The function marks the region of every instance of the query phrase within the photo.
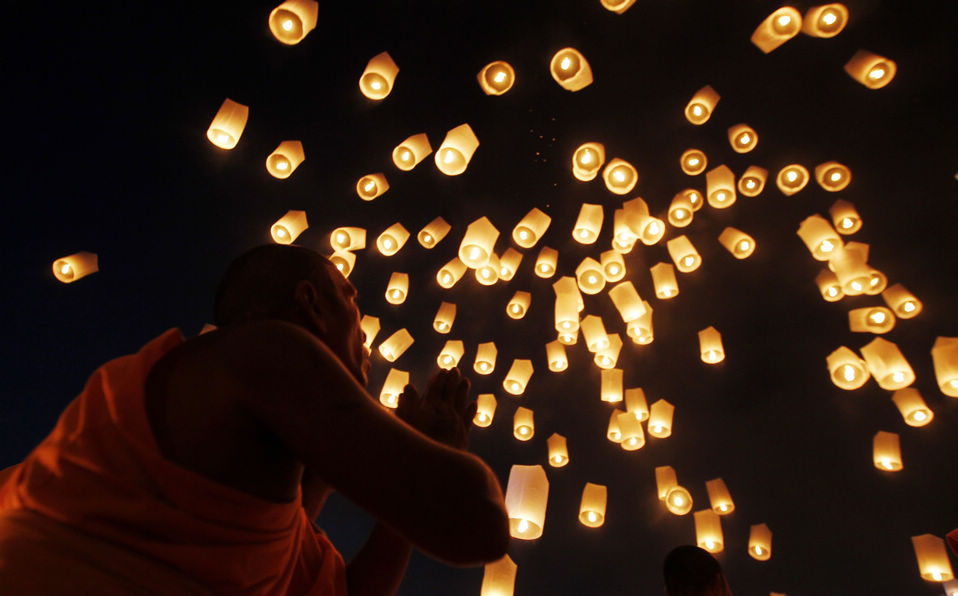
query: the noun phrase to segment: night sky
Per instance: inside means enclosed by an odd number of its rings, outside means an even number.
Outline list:
[[[493,467],[504,487],[512,464],[546,464],[546,438],[556,431],[569,439],[570,465],[546,469],[551,485],[544,535],[534,542],[513,541],[509,553],[518,565],[516,595],[661,594],[661,560],[674,546],[695,541],[692,515],[674,516],[657,500],[653,469],[671,464],[701,510],[709,505],[704,482],[721,476],[737,506],[722,522],[726,549],[718,555],[735,594],[940,594],[941,587],[920,578],[909,537],[958,528],[957,400],[939,392],[929,352],[937,336],[958,336],[958,254],[955,237],[958,161],[954,16],[945,2],[851,1],[849,26],[832,40],[799,35],[766,56],[748,41],[753,29],[780,4],[761,1],[640,0],[622,16],[603,9],[598,0],[453,2],[321,2],[318,26],[297,46],[277,43],[266,26],[271,2],[19,4],[6,22],[10,45],[4,62],[6,281],[0,393],[0,468],[20,461],[46,434],[93,370],[108,359],[131,352],[172,326],[191,336],[212,318],[212,296],[222,270],[242,250],[269,241],[268,227],[289,209],[305,209],[311,226],[296,242],[329,254],[328,232],[346,224],[369,229],[352,276],[362,311],[381,318],[379,341],[405,326],[417,341],[394,365],[424,387],[446,338],[466,342],[462,368],[470,370],[477,342],[496,341],[499,360],[492,376],[472,375],[474,394],[494,392],[500,402],[491,428],[472,430],[472,449]],[[599,371],[582,341],[569,348],[570,369],[560,375],[547,371],[544,344],[554,339],[552,281],[533,276],[534,258],[543,244],[558,249],[560,276],[610,247],[613,209],[639,195],[662,220],[673,194],[686,187],[705,191],[705,175],[685,176],[678,155],[691,146],[705,151],[710,168],[725,163],[739,176],[752,163],[775,173],[790,162],[813,167],[833,159],[850,167],[853,182],[837,194],[814,183],[788,198],[770,180],[763,193],[720,210],[705,206],[685,230],[669,229],[663,242],[626,254],[627,277],[654,308],[655,342],[634,346],[606,292],[585,298],[585,314],[602,315],[609,333],[621,333],[625,384],[676,405],[673,435],[627,453],[604,437],[612,405],[599,401]],[[883,336],[899,346],[917,375],[917,387],[936,416],[927,427],[910,428],[874,378],[855,392],[838,389],[829,379],[824,358],[842,344],[857,351],[874,336],[848,330],[849,309],[884,304],[878,295],[825,303],[813,281],[821,269],[795,233],[801,220],[827,211],[838,197],[854,203],[865,225],[849,239],[870,244],[869,264],[917,295],[925,311]],[[450,291],[437,286],[435,272],[455,254],[467,224],[485,215],[500,229],[497,254],[509,247],[512,227],[534,206],[550,214],[553,224],[510,281],[481,287],[470,272]],[[394,145],[424,131],[436,149],[448,129],[469,122],[481,143],[464,175],[446,177],[429,157],[408,173],[390,162]],[[599,180],[582,183],[571,176],[571,152],[590,140],[638,168],[640,183],[625,197],[610,193]],[[483,569],[456,569],[415,555],[401,594],[478,595]],[[684,232],[703,256],[700,270],[678,276],[679,296],[666,301],[655,299],[648,267],[669,260],[664,241]],[[359,548],[372,521],[335,496],[319,521],[347,558]],[[375,236],[397,220],[413,233],[439,215],[453,226],[439,246],[427,251],[412,238],[396,256],[384,257],[374,249]],[[211,119],[226,97],[250,106],[250,120],[235,150],[216,149],[205,137]],[[899,73],[887,87],[872,91],[846,75],[842,65],[860,48],[896,60]],[[583,52],[596,81],[578,93],[565,91],[548,75],[549,58],[566,45]],[[387,50],[400,68],[392,94],[378,103],[362,96],[357,83],[369,57]],[[285,139],[301,139],[307,158],[288,180],[273,179],[264,169],[265,156]],[[576,517],[585,482],[609,485],[608,519],[600,529],[584,528]],[[50,273],[52,260],[82,250],[99,253],[100,272],[63,285]],[[514,88],[499,98],[482,94],[475,74],[491,60],[508,60],[518,73]],[[904,471],[883,473],[872,465],[872,436],[879,430],[900,433]],[[579,245],[569,234],[582,202],[603,204],[606,217],[598,243]],[[722,96],[707,124],[693,127],[683,116],[684,104],[706,83]],[[500,384],[513,358],[531,358],[536,370],[523,396],[508,396]],[[700,362],[696,332],[711,324],[722,333],[727,360],[713,367]],[[727,225],[754,236],[755,255],[736,261],[716,240]],[[746,552],[750,524],[767,523],[774,534],[770,562],[756,562]],[[759,132],[758,148],[742,156],[731,151],[725,130],[742,121]],[[358,200],[354,184],[364,174],[382,171],[392,188],[371,203]],[[512,438],[512,415],[520,404],[535,411],[536,437],[525,443]],[[402,306],[387,305],[383,293],[393,270],[410,274],[410,295]],[[441,301],[456,302],[459,314],[448,337],[432,331],[432,319]],[[507,319],[504,306],[517,289],[532,292],[531,312],[521,321]],[[377,396],[390,365],[374,352],[369,391]]]

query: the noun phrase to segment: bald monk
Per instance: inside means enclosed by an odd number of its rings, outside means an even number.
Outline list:
[[[254,248],[232,263],[218,289],[214,311],[218,330],[186,341],[177,330],[168,331],[133,355],[118,358],[98,369],[60,418],[54,431],[20,464],[0,473],[0,594],[321,594],[380,595],[396,593],[413,547],[452,565],[475,565],[501,558],[508,547],[508,522],[500,486],[489,467],[465,450],[475,405],[466,401],[470,385],[455,369],[437,374],[422,395],[407,385],[396,416],[386,411],[364,389],[369,364],[352,285],[323,257],[302,247],[272,245]],[[313,521],[332,490],[339,491],[378,520],[365,546],[347,566]]]

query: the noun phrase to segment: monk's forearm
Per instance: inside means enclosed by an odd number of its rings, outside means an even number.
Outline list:
[[[397,592],[406,571],[412,548],[409,542],[397,532],[382,523],[377,523],[364,546],[347,566],[347,574],[348,592],[350,596],[390,596]]]

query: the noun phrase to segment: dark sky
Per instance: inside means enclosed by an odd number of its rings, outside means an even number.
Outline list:
[[[491,377],[474,377],[475,393],[494,392],[500,400],[493,427],[473,431],[472,449],[491,464],[504,486],[512,464],[545,464],[546,438],[556,431],[568,437],[571,463],[563,469],[546,468],[552,489],[543,537],[533,542],[514,541],[509,553],[518,565],[516,595],[660,594],[662,557],[676,545],[694,542],[693,516],[674,517],[656,499],[653,469],[671,464],[701,510],[709,505],[704,481],[722,476],[737,506],[723,521],[725,551],[718,555],[736,594],[938,594],[941,588],[920,579],[909,537],[958,528],[956,467],[958,402],[937,390],[930,352],[936,336],[958,336],[956,218],[955,21],[945,2],[849,1],[850,24],[833,40],[800,35],[766,56],[748,41],[754,27],[780,4],[761,1],[640,0],[622,16],[603,10],[598,0],[512,2],[320,2],[319,26],[300,44],[289,48],[273,40],[265,24],[272,3],[84,3],[40,8],[21,4],[7,21],[4,65],[6,280],[0,404],[0,467],[16,463],[43,437],[95,367],[175,326],[192,335],[209,319],[215,282],[232,257],[268,239],[269,225],[289,209],[306,209],[311,226],[298,242],[328,252],[328,232],[341,224],[367,227],[370,240],[396,220],[414,232],[440,214],[454,227],[440,246],[428,252],[412,240],[393,258],[361,250],[353,276],[362,310],[382,318],[381,339],[406,326],[417,342],[396,364],[423,386],[447,337],[432,332],[431,320],[441,300],[458,303],[459,315],[449,338],[464,340],[468,367],[479,342],[496,341],[499,364]],[[515,279],[486,288],[469,275],[448,291],[437,286],[434,272],[454,255],[467,223],[485,214],[502,232],[496,250],[505,251],[513,225],[535,205],[554,218],[542,244],[559,249],[559,274],[572,275],[577,263],[610,247],[612,210],[640,195],[662,219],[673,194],[686,186],[704,190],[704,175],[688,178],[677,167],[680,153],[693,145],[739,174],[752,163],[776,172],[789,162],[813,167],[833,158],[852,169],[852,184],[840,193],[826,192],[813,182],[790,198],[773,186],[722,211],[704,207],[686,232],[704,259],[699,271],[679,275],[680,296],[667,302],[654,299],[648,267],[669,259],[664,242],[626,254],[628,277],[654,307],[655,342],[642,348],[626,340],[619,361],[627,385],[676,404],[673,436],[628,454],[604,439],[611,405],[599,402],[599,372],[582,342],[570,349],[570,370],[548,373],[543,345],[554,338],[551,282],[531,274],[538,247],[527,251]],[[909,428],[875,380],[851,393],[831,385],[824,358],[841,344],[857,350],[873,337],[848,330],[847,310],[883,303],[877,295],[824,303],[813,281],[820,269],[794,232],[805,217],[826,212],[838,197],[855,203],[865,225],[852,239],[871,245],[869,263],[919,296],[925,311],[884,336],[900,346],[936,419],[924,428]],[[425,131],[436,148],[447,130],[467,121],[482,142],[465,174],[453,178],[438,173],[430,157],[407,174],[390,163],[391,149],[408,136]],[[639,169],[640,184],[625,198],[571,177],[570,155],[584,141],[598,141]],[[415,556],[402,594],[478,594],[482,570],[452,568]],[[206,141],[206,128],[225,97],[250,105],[250,120],[236,149],[223,152]],[[334,498],[320,521],[347,557],[359,547],[371,522],[349,504]],[[565,45],[579,48],[591,64],[596,82],[576,94],[561,89],[548,74],[549,58]],[[897,61],[899,73],[888,87],[871,91],[848,77],[842,66],[861,47]],[[356,84],[369,57],[386,50],[401,68],[392,94],[380,103],[363,98]],[[59,284],[49,271],[53,259],[81,250],[99,253],[101,271],[72,285]],[[264,169],[265,157],[286,138],[302,140],[307,159],[288,181],[275,180]],[[609,486],[608,518],[600,530],[577,523],[578,501],[586,481]],[[905,470],[882,474],[871,464],[871,439],[878,429],[900,433]],[[517,70],[517,85],[501,98],[482,95],[474,75],[494,59],[508,60]],[[572,242],[570,230],[582,202],[603,204],[607,219],[596,245]],[[710,122],[695,128],[683,118],[684,103],[706,83],[723,96]],[[523,397],[507,396],[499,384],[513,358],[532,358],[536,370]],[[696,331],[710,325],[722,332],[728,358],[716,367],[699,361]],[[753,235],[758,247],[751,259],[736,261],[715,240],[730,224]],[[772,559],[762,564],[746,555],[749,525],[766,522],[774,534]],[[761,138],[755,151],[741,156],[730,150],[724,131],[740,121],[752,125]],[[383,170],[392,188],[370,204],[355,197],[357,178]],[[523,444],[512,438],[511,417],[519,404],[536,411],[536,436]],[[410,273],[411,294],[402,306],[387,305],[382,294],[392,271]],[[626,334],[605,293],[586,297],[585,313],[603,315],[608,331]],[[532,292],[532,310],[521,322],[505,318],[504,306],[516,289]],[[376,355],[369,390],[376,395],[390,366]]]

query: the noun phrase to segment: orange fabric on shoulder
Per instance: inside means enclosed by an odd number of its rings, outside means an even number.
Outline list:
[[[78,397],[65,409],[52,433],[0,484],[0,517],[8,510],[24,509],[178,571],[207,590],[220,594],[346,594],[345,568],[341,557],[324,535],[315,532],[298,499],[286,504],[272,503],[206,478],[161,457],[144,408],[144,383],[155,362],[185,340],[175,328],[148,343],[138,353],[112,360],[95,371]]]

